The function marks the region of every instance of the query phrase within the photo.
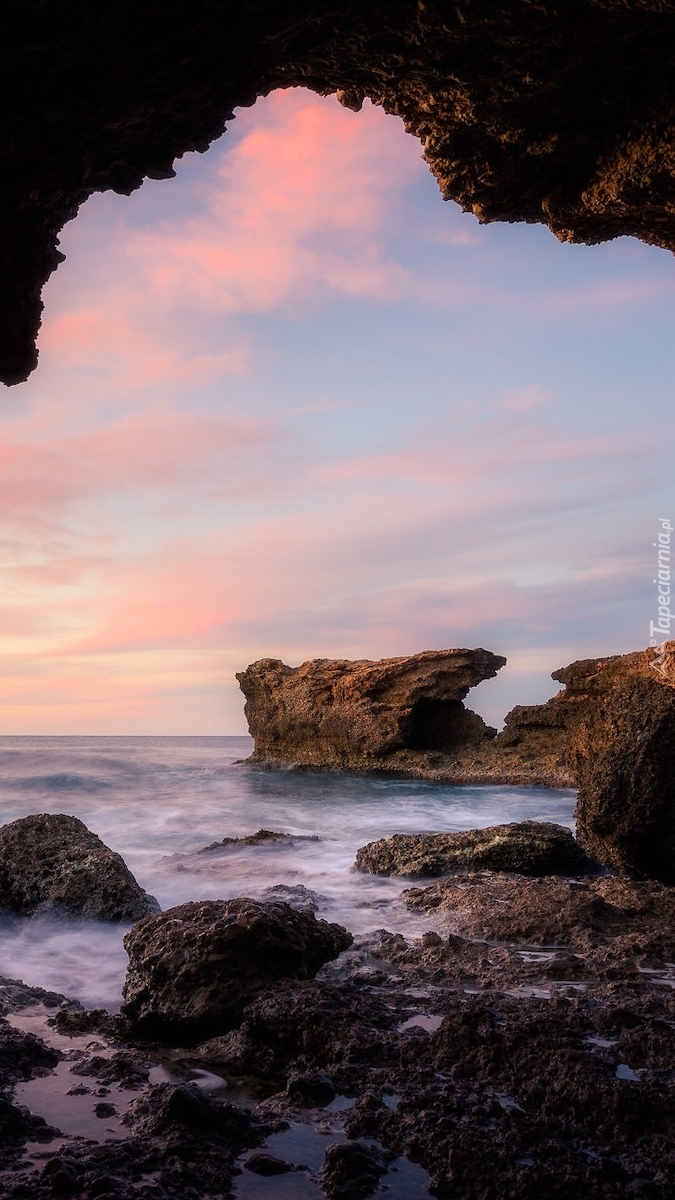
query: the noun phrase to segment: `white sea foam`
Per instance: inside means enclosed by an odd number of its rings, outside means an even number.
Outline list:
[[[466,829],[525,819],[553,820],[571,827],[575,793],[541,788],[442,786],[423,782],[262,770],[238,764],[253,747],[250,738],[32,738],[0,737],[0,821],[4,823],[36,812],[67,813],[77,816],[107,844],[121,854],[142,886],[166,908],[192,899],[261,896],[272,885],[303,886],[313,893],[318,916],[342,923],[357,935],[382,926],[411,936],[434,926],[433,917],[409,913],[399,898],[406,881],[369,876],[351,870],[357,848],[367,842],[399,832]],[[119,1004],[127,960],[122,946],[123,926],[37,919],[25,921],[7,919],[0,923],[0,973],[77,997],[87,1004],[114,1008]],[[273,842],[201,853],[196,851],[222,838],[250,834],[262,827],[300,837],[318,836],[319,841]]]

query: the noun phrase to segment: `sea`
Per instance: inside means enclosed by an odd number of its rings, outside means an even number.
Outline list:
[[[412,937],[434,927],[433,916],[409,913],[400,895],[410,881],[372,876],[353,870],[356,849],[368,842],[402,832],[453,831],[528,819],[554,821],[574,829],[575,792],[534,787],[438,785],[430,782],[265,768],[244,762],[254,747],[249,737],[0,737],[0,824],[40,812],[75,815],[123,858],[142,887],[166,909],[189,900],[274,897],[313,905],[318,917],[343,924],[357,937],[382,929]],[[127,925],[41,916],[27,919],[0,916],[0,975],[63,993],[88,1006],[118,1010],[128,961],[122,944]],[[241,837],[261,829],[291,834],[291,839],[249,846],[206,848],[228,837]]]

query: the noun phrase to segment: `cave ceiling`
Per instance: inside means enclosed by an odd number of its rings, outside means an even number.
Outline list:
[[[24,380],[36,366],[42,285],[61,260],[57,235],[91,193],[110,189],[128,195],[146,179],[170,179],[175,159],[187,151],[203,151],[222,134],[234,111],[279,87],[304,86],[358,111],[365,97],[402,118],[409,133],[418,138],[444,198],[454,200],[482,221],[521,221],[546,224],[560,240],[594,244],[626,233],[667,249],[675,249],[675,0],[562,0],[557,4],[523,0],[497,3],[486,0],[257,0],[108,0],[5,0],[0,17],[2,62],[0,124],[3,166],[0,188],[0,377],[7,385]]]

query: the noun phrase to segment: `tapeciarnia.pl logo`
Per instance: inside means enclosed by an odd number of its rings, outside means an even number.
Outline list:
[[[675,646],[669,644],[671,623],[675,618],[675,613],[671,613],[671,539],[673,527],[669,518],[659,518],[660,529],[657,542],[652,544],[657,551],[657,575],[652,582],[657,585],[657,597],[658,617],[656,622],[650,620],[650,647],[656,648],[656,654],[650,665],[658,673],[670,683],[675,683]]]

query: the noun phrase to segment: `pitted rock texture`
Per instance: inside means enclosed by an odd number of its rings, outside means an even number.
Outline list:
[[[127,933],[124,943],[130,960],[124,991],[123,1014],[146,1031],[170,1031],[188,1035],[226,1029],[239,1022],[244,1007],[267,986],[280,979],[311,979],[324,963],[336,957],[352,943],[352,935],[341,926],[318,920],[310,910],[295,910],[283,902],[261,903],[245,897],[227,901],[190,902],[139,922]]]
[[[506,660],[485,650],[426,651],[412,656],[373,661],[311,660],[294,669],[275,659],[262,659],[236,675],[246,699],[245,712],[255,744],[252,760],[288,763],[298,766],[354,770],[404,767],[406,762],[437,751],[447,753],[460,746],[480,744],[495,734],[477,715],[464,708],[462,701],[472,686],[495,675]]]
[[[42,285],[61,260],[57,235],[91,193],[110,189],[127,195],[146,179],[170,179],[175,158],[190,150],[203,150],[222,133],[235,107],[247,105],[278,87],[306,86],[357,111],[366,97],[402,118],[407,130],[419,139],[444,197],[454,199],[484,222],[500,220],[547,224],[561,240],[595,243],[627,233],[672,249],[675,244],[675,5],[672,0],[575,0],[564,5],[433,0],[366,0],[355,6],[314,0],[262,0],[254,5],[223,0],[175,0],[161,9],[145,0],[120,0],[109,10],[74,0],[67,6],[36,0],[6,0],[0,45],[2,181],[0,189],[0,379],[11,384],[26,378],[37,362],[34,342],[40,321]]]
[[[159,912],[158,902],[141,888],[119,854],[112,851],[78,819],[69,815],[40,814],[23,818],[0,827],[0,908],[25,917],[42,912],[113,921],[135,921],[148,914]]]
[[[526,875],[574,875],[597,871],[598,866],[584,854],[570,830],[562,826],[548,822],[524,821],[478,829],[449,833],[400,834],[368,844],[357,851],[355,864],[358,869],[379,875],[424,876],[444,875],[450,872],[465,870],[486,870],[515,872]]]
[[[612,680],[613,687],[602,687],[605,674],[612,675],[613,663],[610,659],[605,672],[593,673],[593,664],[577,663],[559,675],[573,689],[587,688],[594,700],[576,734],[574,745],[579,791],[576,813],[578,839],[585,849],[611,867],[638,877],[656,879],[675,886],[675,687],[653,670],[651,651],[621,659],[621,673]]]

